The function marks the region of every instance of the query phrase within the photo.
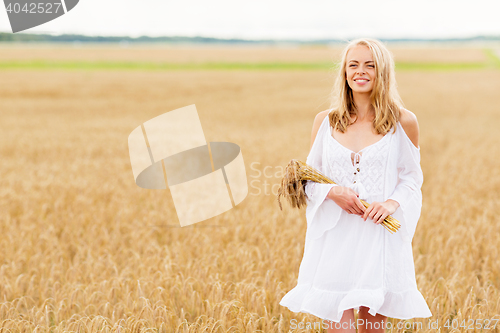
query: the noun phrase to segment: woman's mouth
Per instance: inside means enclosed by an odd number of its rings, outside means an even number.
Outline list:
[[[354,82],[360,85],[363,85],[369,82],[369,80],[367,79],[354,79]]]

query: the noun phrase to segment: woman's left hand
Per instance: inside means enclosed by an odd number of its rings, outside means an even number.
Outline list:
[[[389,199],[384,202],[372,202],[366,209],[362,217],[365,221],[369,216],[375,224],[379,224],[383,222],[386,217],[393,214],[399,206],[399,204],[396,200]]]

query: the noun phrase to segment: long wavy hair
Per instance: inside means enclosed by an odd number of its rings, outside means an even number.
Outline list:
[[[397,90],[397,86],[395,78],[394,61],[391,52],[387,49],[383,43],[378,40],[369,38],[360,38],[352,41],[347,45],[343,51],[340,63],[336,63],[337,69],[337,73],[335,83],[330,94],[331,103],[329,117],[330,123],[333,128],[343,133],[351,123],[351,116],[355,115],[357,120],[357,109],[353,99],[353,93],[347,81],[346,71],[347,53],[353,48],[359,45],[367,46],[371,50],[375,68],[375,77],[373,89],[370,96],[371,104],[375,111],[375,117],[373,121],[373,127],[377,133],[385,135],[392,128],[396,129],[396,124],[400,117],[400,111],[404,106]]]

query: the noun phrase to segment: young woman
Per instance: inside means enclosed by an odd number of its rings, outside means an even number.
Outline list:
[[[366,38],[352,41],[344,50],[336,83],[332,92],[332,108],[318,114],[313,123],[311,149],[306,162],[333,180],[337,185],[308,182],[305,188],[308,201],[306,212],[307,226],[306,241],[297,286],[285,295],[280,303],[292,311],[309,313],[326,320],[321,325],[328,324],[328,332],[356,332],[356,326],[362,332],[384,332],[388,326],[387,317],[407,319],[432,315],[416,284],[411,242],[421,213],[423,176],[420,164],[419,129],[416,116],[410,111],[403,108],[396,86],[392,55],[380,41]],[[393,235],[380,224],[390,214],[402,225]],[[366,200],[370,204],[366,209],[359,199]],[[358,321],[354,316],[354,309],[358,310]]]

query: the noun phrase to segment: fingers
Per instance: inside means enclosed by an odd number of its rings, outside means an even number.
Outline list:
[[[365,208],[362,217],[365,222],[367,218],[371,218],[375,224],[380,224],[390,215],[390,211],[383,204],[383,203],[378,202],[374,202],[369,205],[369,206]],[[362,204],[361,201],[360,204]]]
[[[358,198],[359,194],[355,191],[347,187],[346,188],[347,192],[343,203],[339,203],[346,212],[350,214],[362,215],[364,211],[360,208],[359,203],[360,203]]]
[[[359,199],[359,193],[351,189],[352,193],[357,196],[354,198],[353,203],[351,209],[354,210],[356,214],[361,216],[362,215],[364,211],[364,207],[361,203]]]
[[[383,217],[383,213],[380,211],[378,211],[375,215],[374,213],[373,221],[375,224],[379,224],[384,220],[382,219],[381,221],[381,217]]]
[[[389,215],[387,211],[384,207],[376,206],[374,206],[374,207],[370,212],[368,215],[373,221],[375,224],[379,224],[383,222],[388,215]]]
[[[358,210],[360,209],[355,206],[352,206],[345,210],[348,212],[348,213],[358,215],[362,215],[362,212]]]
[[[381,214],[381,215],[377,221],[376,224],[380,224],[384,221],[387,216],[387,214]]]
[[[355,203],[353,203],[349,208],[350,212],[353,214],[359,215],[362,214],[362,213]]]
[[[360,211],[360,215],[363,215],[366,209],[366,208],[360,200],[358,200],[360,199],[356,200],[357,207],[359,207]]]
[[[365,222],[368,217],[373,217],[369,215],[373,212],[374,207],[373,205],[369,205],[366,209],[362,217],[365,220]]]
[[[372,219],[375,224],[378,220],[383,211],[381,211],[382,206],[381,208],[378,204],[378,202],[374,202],[371,204],[366,208],[362,217],[365,220],[365,222],[368,217]]]

